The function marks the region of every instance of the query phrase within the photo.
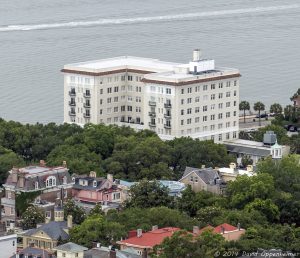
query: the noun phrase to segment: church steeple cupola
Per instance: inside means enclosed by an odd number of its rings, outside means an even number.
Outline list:
[[[277,139],[275,143],[275,144],[271,146],[271,154],[273,159],[281,159],[282,157],[282,148],[283,150],[282,146],[277,143]]]

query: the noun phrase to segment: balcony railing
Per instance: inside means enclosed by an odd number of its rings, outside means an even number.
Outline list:
[[[86,113],[85,113],[82,115],[86,118],[90,118],[90,114]]]
[[[76,92],[74,91],[69,91],[69,95],[72,96],[76,96]]]
[[[152,101],[149,101],[149,105],[152,106],[156,106],[156,102]]]
[[[69,111],[69,116],[76,116],[76,112]]]
[[[149,116],[154,117],[156,117],[156,113],[154,112],[149,112]]]
[[[90,95],[92,94],[88,93],[89,94],[85,93],[82,95],[86,98],[90,98],[92,96]]]
[[[164,114],[165,119],[171,119],[171,114]]]
[[[164,128],[167,129],[171,129],[171,125],[164,124]]]
[[[149,126],[152,127],[156,127],[156,124],[151,122],[149,122]]]
[[[90,108],[91,107],[90,103],[84,103],[84,107],[86,108]]]
[[[76,106],[76,102],[69,101],[69,105],[72,106]]]
[[[164,106],[166,108],[171,108],[172,107],[171,103],[165,103]]]

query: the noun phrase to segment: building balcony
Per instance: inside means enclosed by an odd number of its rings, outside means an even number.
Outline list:
[[[88,93],[84,93],[83,96],[86,98],[91,98],[91,94],[90,93],[86,94]]]
[[[151,122],[149,122],[149,126],[152,127],[156,127],[156,124]]]
[[[69,111],[69,116],[76,116],[76,112]]]
[[[149,101],[149,105],[152,106],[156,106],[156,102],[152,101]]]
[[[171,108],[172,107],[171,103],[165,103],[164,106],[166,108]]]
[[[154,117],[156,117],[156,113],[154,112],[149,112],[149,116]]]
[[[171,129],[171,125],[164,124],[164,128],[167,129]]]
[[[90,118],[90,114],[85,113],[82,115],[86,118]]]
[[[69,95],[72,96],[76,96],[76,92],[74,91],[69,91]]]
[[[76,102],[69,101],[69,105],[72,106],[76,106]]]
[[[171,119],[171,114],[164,114],[164,118],[167,119]]]
[[[84,107],[86,108],[90,108],[91,107],[90,103],[84,103]]]

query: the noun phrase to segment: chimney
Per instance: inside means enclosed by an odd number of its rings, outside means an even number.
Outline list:
[[[197,226],[193,226],[193,233],[197,235],[199,234],[199,227]]]
[[[132,230],[128,232],[128,238],[131,238],[137,236],[137,230]]]
[[[12,181],[13,183],[17,183],[18,179],[18,169],[14,167],[13,166],[12,173]]]
[[[44,160],[40,160],[40,166],[44,167],[46,164]]]
[[[142,229],[137,229],[137,237],[142,237]]]
[[[19,181],[19,187],[21,188],[25,187],[24,186],[25,179],[23,174],[20,174]]]
[[[157,230],[158,229],[158,225],[153,225],[152,227],[152,231]]]
[[[97,248],[100,248],[101,247],[101,243],[97,242],[96,245]]]
[[[238,223],[237,226],[237,227],[240,232],[241,228],[240,223]]]
[[[196,62],[200,60],[201,52],[201,50],[199,49],[195,49],[193,52],[193,61]]]
[[[113,182],[113,175],[111,174],[107,174],[107,180],[111,182]]]
[[[63,167],[67,168],[65,167],[67,167],[67,162],[65,161],[63,161]]]
[[[68,215],[67,218],[67,226],[68,228],[72,228],[73,224],[73,219],[72,215]]]
[[[221,234],[224,234],[225,233],[225,229],[222,225],[221,227]]]

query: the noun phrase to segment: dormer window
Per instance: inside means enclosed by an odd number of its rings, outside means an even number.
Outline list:
[[[46,187],[49,187],[56,186],[56,178],[53,176],[51,176],[47,178],[46,183]]]
[[[97,181],[95,179],[93,182],[93,187],[97,187]]]
[[[39,187],[39,183],[37,182],[35,182],[35,189],[38,189]]]

